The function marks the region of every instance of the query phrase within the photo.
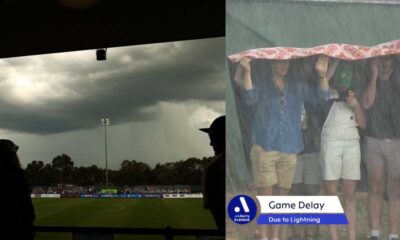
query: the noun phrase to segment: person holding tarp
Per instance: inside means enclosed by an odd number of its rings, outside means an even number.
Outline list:
[[[250,64],[251,60],[249,57],[244,57],[240,61],[235,77],[235,82],[241,85],[241,94],[246,104],[255,106],[254,124],[252,129],[250,157],[251,158],[255,185],[258,194],[263,195],[275,195],[273,192],[273,185],[278,184],[277,195],[288,195],[293,180],[296,164],[297,154],[304,149],[301,126],[302,103],[314,100],[313,93],[309,92],[311,88],[307,85],[295,71],[289,72],[290,60],[276,60],[272,61],[272,66],[265,79],[256,79],[264,76],[262,74],[252,73]],[[267,226],[260,226],[260,237],[264,240],[270,237],[274,240],[279,239],[280,231],[279,225],[273,225],[270,230]],[[327,77],[328,65],[326,60],[325,65],[319,65],[316,69],[320,75]],[[253,78],[258,83],[257,87],[253,82]],[[321,56],[318,62],[327,57]]]
[[[368,201],[370,232],[370,240],[380,240],[381,217],[383,206],[383,197],[386,183],[389,205],[389,240],[398,240],[400,203],[400,95],[400,79],[396,68],[397,62],[394,56],[385,56],[387,57],[375,58],[370,61],[369,83],[364,91],[362,104],[366,112],[368,122],[364,144],[364,160],[367,165],[369,190]]]
[[[304,107],[302,115],[302,131],[304,147],[304,150],[298,154],[295,173],[291,190],[291,194],[297,196],[312,196],[320,194],[322,180],[321,169],[321,165],[319,160],[319,156],[321,141],[321,133],[324,120],[323,108],[322,107],[324,102],[321,99],[318,93],[320,92],[319,81],[319,77],[315,69],[314,64],[316,59],[313,55],[312,57],[304,58],[300,59],[297,68],[299,68],[298,72],[303,75],[303,79],[309,83],[310,91],[313,92],[314,101],[308,101],[304,103]],[[311,240],[318,239],[319,228],[318,225],[309,224],[305,225],[298,225],[296,224],[292,226],[292,231],[290,240],[302,240],[300,239]],[[329,68],[330,70],[328,74],[330,79],[339,61],[335,58]]]
[[[357,183],[361,178],[360,164],[361,162],[360,137],[358,127],[365,129],[366,125],[366,121],[362,107],[357,98],[356,94],[352,91],[353,69],[350,62],[346,62],[342,61],[339,65],[334,76],[331,85],[325,76],[320,76],[323,81],[321,81],[320,89],[326,93],[324,97],[326,101],[323,106],[325,119],[321,136],[321,143],[320,158],[322,166],[322,173],[326,195],[338,195],[338,188],[339,180],[343,179],[345,210],[349,223],[347,227],[348,231],[348,239],[352,240],[356,240],[356,197]],[[329,229],[332,240],[339,239],[336,225],[329,225]]]

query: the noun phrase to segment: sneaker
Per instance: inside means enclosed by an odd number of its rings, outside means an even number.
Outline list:
[[[399,240],[399,238],[389,238],[388,236],[388,240]]]
[[[370,236],[369,235],[368,240],[379,240],[379,237],[374,236]]]

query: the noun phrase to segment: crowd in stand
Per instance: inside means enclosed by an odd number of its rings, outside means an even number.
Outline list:
[[[130,194],[139,193],[191,193],[191,187],[186,185],[168,185],[164,186],[158,185],[137,185],[133,186],[113,187],[110,188],[118,190],[116,193]],[[67,194],[65,195],[72,194],[89,194],[102,193],[102,191],[106,187],[96,186],[86,186],[64,185],[60,185],[56,186],[37,186],[32,189],[32,194]]]
[[[139,185],[135,186],[131,186],[123,188],[123,193],[191,193],[191,189],[190,186],[184,185],[169,185],[165,186],[157,185]]]

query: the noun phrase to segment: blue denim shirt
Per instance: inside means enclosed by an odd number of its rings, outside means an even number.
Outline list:
[[[278,87],[273,84],[266,89],[260,89],[253,85],[252,89],[247,91],[243,89],[242,96],[247,105],[255,105],[255,113],[251,139],[252,143],[262,146],[267,151],[277,151],[296,154],[304,150],[302,131],[301,126],[302,103],[307,101],[314,102],[318,101],[320,94],[316,90],[316,86],[311,86],[303,81],[294,82],[296,81],[285,79],[284,95],[286,103],[285,107],[280,107],[280,102],[282,94]]]

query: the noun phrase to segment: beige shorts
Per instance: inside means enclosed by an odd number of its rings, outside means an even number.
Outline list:
[[[253,145],[251,149],[250,156],[252,163],[253,173],[256,187],[260,188],[265,187],[269,187],[274,185],[278,183],[279,187],[287,189],[291,188],[292,183],[295,171],[297,156],[296,154],[288,154],[276,151],[265,151],[261,146],[257,145]]]

